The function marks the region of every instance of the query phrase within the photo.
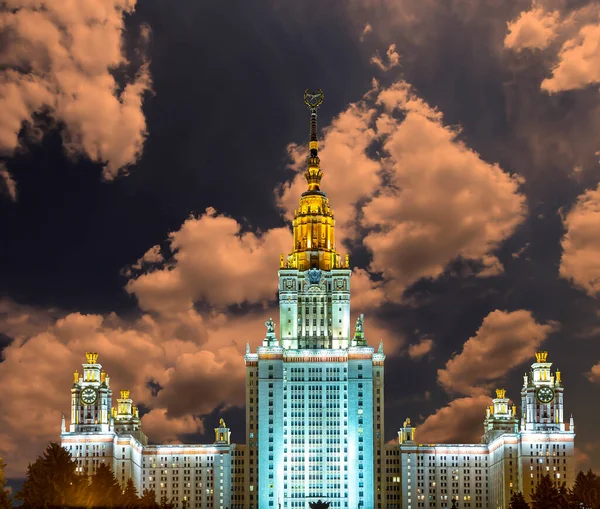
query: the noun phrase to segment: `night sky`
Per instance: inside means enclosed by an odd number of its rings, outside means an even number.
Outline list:
[[[578,467],[599,469],[600,294],[600,4],[573,0],[417,0],[290,1],[10,0],[0,13],[0,452],[10,478],[20,478],[49,441],[59,440],[61,414],[69,415],[72,372],[81,368],[85,351],[97,351],[114,391],[130,388],[151,442],[212,443],[219,416],[231,427],[233,442],[244,442],[244,354],[247,341],[254,350],[264,338],[266,318],[278,319],[276,288],[280,253],[292,251],[290,217],[306,184],[303,177],[310,117],[302,98],[305,88],[322,88],[326,99],[318,112],[323,185],[336,214],[338,251],[350,254],[353,273],[352,315],[364,312],[366,337],[373,347],[383,338],[386,355],[386,439],[393,440],[406,416],[416,422],[419,442],[479,442],[493,389],[503,387],[520,408],[520,386],[536,350],[544,349],[564,379],[566,414],[575,416]]]

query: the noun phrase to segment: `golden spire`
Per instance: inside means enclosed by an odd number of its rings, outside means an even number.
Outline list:
[[[304,94],[304,101],[311,113],[309,147],[309,155],[307,159],[307,169],[305,173],[305,177],[307,181],[309,191],[320,191],[320,182],[323,175],[320,166],[320,160],[318,156],[317,123],[317,109],[322,104],[324,96],[322,90],[318,89],[316,92],[312,92],[307,89]]]
[[[120,391],[121,399],[129,399],[130,395],[130,390],[122,390]]]
[[[547,361],[548,352],[546,351],[538,351],[540,352],[536,352],[535,355],[537,363],[546,363]]]
[[[349,260],[347,256],[344,260],[336,250],[334,229],[335,223],[334,216],[325,193],[321,191],[320,185],[323,174],[320,168],[320,160],[318,156],[317,123],[317,110],[323,101],[323,94],[320,89],[315,92],[306,90],[304,94],[304,101],[311,113],[310,127],[309,150],[305,175],[308,185],[308,190],[303,193],[300,200],[300,206],[294,211],[293,228],[293,250],[286,258],[283,254],[280,259],[280,269],[296,269],[303,271],[314,268],[328,271],[332,269],[349,268]]]
[[[92,352],[86,352],[86,357],[88,365],[89,364],[96,364],[98,357],[98,353]]]
[[[506,394],[506,390],[504,389],[496,389],[496,397],[499,399],[504,399]]]

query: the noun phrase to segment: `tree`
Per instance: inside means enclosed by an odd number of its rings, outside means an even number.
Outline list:
[[[129,478],[126,485],[125,489],[121,497],[120,506],[129,509],[139,507],[140,499],[138,495],[137,491],[131,478]]]
[[[559,502],[560,499],[558,490],[552,480],[548,475],[543,475],[532,496],[532,503],[531,505],[532,509],[556,509],[560,507]]]
[[[458,508],[457,504],[456,499],[452,499],[452,504],[451,509],[458,509]]]
[[[116,507],[120,506],[122,495],[122,490],[111,469],[106,464],[101,463],[96,472],[91,478],[91,482],[87,491],[87,507]]]
[[[2,463],[2,458],[0,458],[0,509],[8,509],[12,508],[12,502],[7,490],[6,489],[6,482],[4,474],[4,468],[6,465]]]
[[[325,501],[318,500],[317,502],[309,503],[309,505],[310,509],[327,509],[331,506],[330,505],[328,502],[323,502]]]
[[[568,497],[572,507],[578,508],[582,505],[587,508],[594,509],[600,509],[600,478],[590,470],[586,473],[580,471],[577,475],[573,486]]]
[[[76,474],[77,464],[66,450],[57,443],[50,443],[40,457],[33,463],[28,466],[26,480],[16,498],[22,501],[24,509],[33,508],[43,508],[59,506],[80,506],[84,501],[84,494],[87,483],[87,478]]]
[[[521,492],[514,492],[511,497],[509,509],[529,509],[530,507],[526,500]]]
[[[166,496],[162,496],[160,502],[160,509],[175,509],[175,508],[174,504],[170,501],[168,499]]]
[[[150,490],[144,489],[142,496],[139,502],[139,507],[146,509],[157,509],[160,507],[156,502],[156,494],[154,490]]]

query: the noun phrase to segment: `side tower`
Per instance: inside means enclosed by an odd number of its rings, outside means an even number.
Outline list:
[[[543,475],[548,475],[559,487],[563,482],[569,487],[574,483],[574,444],[575,432],[573,418],[566,424],[564,413],[564,391],[560,370],[552,371],[552,363],[547,360],[548,354],[545,350],[535,353],[536,362],[532,364],[529,373],[525,374],[521,392],[522,402],[522,411],[520,429],[519,459],[520,475],[519,489],[529,501],[535,487]]]
[[[516,405],[510,405],[510,401],[506,396],[506,389],[496,389],[496,398],[492,399],[492,404],[486,410],[486,416],[484,422],[484,432],[483,441],[488,443],[498,436],[505,433],[517,433],[519,424]]]
[[[552,363],[547,362],[548,353],[544,351],[536,352],[536,362],[532,364],[530,372],[524,376],[524,384],[521,391],[524,426],[525,431],[565,431],[564,414],[564,404],[563,399],[564,389],[561,382],[561,373],[557,370],[554,375],[551,371]]]
[[[112,392],[109,378],[98,362],[98,354],[94,352],[87,352],[82,374],[75,370],[73,385],[71,391],[71,419],[68,430],[63,416],[61,431],[61,444],[77,462],[77,472],[81,474],[93,475],[101,464],[107,464],[112,470],[123,487],[128,479],[132,478],[138,491],[142,489],[141,458],[143,448],[147,443],[147,439],[142,430],[137,408],[133,404],[128,390],[121,391],[117,408],[112,408]]]
[[[518,433],[519,424],[516,405],[511,405],[504,389],[496,389],[496,397],[492,400],[492,404],[486,410],[486,416],[484,422],[484,434],[481,441],[488,446],[489,458],[488,482],[489,492],[488,508],[493,509],[508,507],[513,492],[517,491],[518,477],[516,465],[513,465],[517,457]]]
[[[335,221],[328,199],[320,187],[322,176],[318,154],[317,127],[317,109],[324,99],[320,90],[315,93],[305,92],[304,100],[311,112],[309,151],[305,176],[308,185],[294,214],[292,252],[280,257],[279,276],[280,335],[278,340],[273,319],[266,322],[266,336],[256,353],[246,352],[248,474],[247,509],[306,508],[311,501],[327,500],[332,508],[354,508],[371,509],[382,506],[381,493],[376,487],[381,481],[381,450],[383,446],[383,365],[385,358],[382,343],[377,352],[367,344],[363,328],[364,315],[360,315],[352,336],[350,321],[350,275],[349,257],[338,254],[335,242]]]
[[[71,392],[71,420],[69,428],[69,432],[108,432],[109,428],[112,402],[112,391],[110,387],[109,378],[103,370],[101,365],[97,362],[98,354],[94,352],[86,352],[86,358],[87,362],[83,364],[83,375],[75,370],[73,385]]]

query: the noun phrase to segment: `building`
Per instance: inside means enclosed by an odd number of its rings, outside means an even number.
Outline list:
[[[570,487],[574,481],[574,444],[575,430],[572,416],[568,424],[564,422],[564,391],[560,371],[551,372],[552,363],[547,362],[547,352],[537,352],[529,373],[525,375],[521,396],[522,401],[520,419],[516,405],[511,406],[504,389],[498,389],[493,403],[486,411],[482,444],[417,444],[416,439],[417,431],[408,418],[398,433],[401,470],[400,478],[394,478],[395,482],[401,484],[402,507],[406,509],[451,507],[453,498],[460,508],[478,508],[501,509],[507,508],[513,491],[522,492],[529,502],[534,489],[543,475],[550,475],[558,487],[564,482]]]
[[[266,321],[267,333],[256,353],[247,352],[245,356],[247,376],[247,441],[249,453],[248,509],[306,508],[311,501],[327,500],[332,508],[375,508],[375,485],[381,477],[381,465],[376,479],[375,466],[383,445],[383,345],[377,350],[367,344],[363,329],[364,316],[360,314],[353,331],[350,324],[350,302],[351,272],[348,255],[341,257],[335,242],[335,219],[327,197],[320,187],[322,176],[318,154],[317,127],[317,109],[323,99],[320,91],[315,94],[305,93],[305,101],[311,112],[309,151],[306,173],[307,189],[302,195],[293,220],[293,244],[289,255],[281,255],[279,273],[280,334],[278,339],[273,320]]]
[[[327,500],[333,508],[393,509],[450,508],[454,499],[461,508],[506,508],[512,492],[521,490],[528,498],[542,475],[551,474],[557,483],[573,483],[574,423],[564,421],[564,391],[559,370],[553,374],[545,352],[538,352],[521,390],[521,413],[508,399],[501,388],[485,414],[483,440],[478,444],[417,444],[417,429],[408,418],[400,429],[398,444],[384,443],[384,354],[382,341],[376,349],[368,344],[363,328],[364,316],[360,314],[353,328],[350,319],[351,269],[348,255],[339,254],[335,241],[335,218],[326,195],[321,189],[322,172],[318,155],[317,110],[323,98],[321,92],[304,94],[311,113],[309,151],[305,175],[307,187],[294,214],[291,253],[281,256],[279,266],[279,337],[273,319],[267,320],[264,340],[254,353],[247,344],[244,358],[246,371],[246,445],[232,445],[230,430],[221,419],[212,444],[184,445],[149,445],[129,392],[123,389],[114,409],[109,377],[103,371],[96,353],[87,353],[82,374],[75,372],[71,395],[71,417],[68,431],[63,417],[61,442],[77,462],[78,472],[93,474],[102,462],[110,466],[123,486],[130,477],[138,490],[153,489],[158,500],[165,497],[184,508],[247,509],[305,509],[312,501]]]
[[[77,462],[77,471],[82,474],[93,475],[101,463],[109,465],[123,487],[130,477],[141,494],[146,489],[154,489],[158,502],[163,496],[174,502],[178,507],[199,508],[242,509],[244,505],[245,467],[245,446],[230,444],[230,432],[222,418],[215,432],[215,443],[208,445],[148,445],[148,439],[142,431],[138,411],[134,405],[128,390],[121,390],[116,409],[112,407],[112,392],[109,378],[98,362],[98,353],[87,353],[82,376],[76,370],[71,391],[71,421],[67,432],[64,415],[62,422],[61,443]]]

